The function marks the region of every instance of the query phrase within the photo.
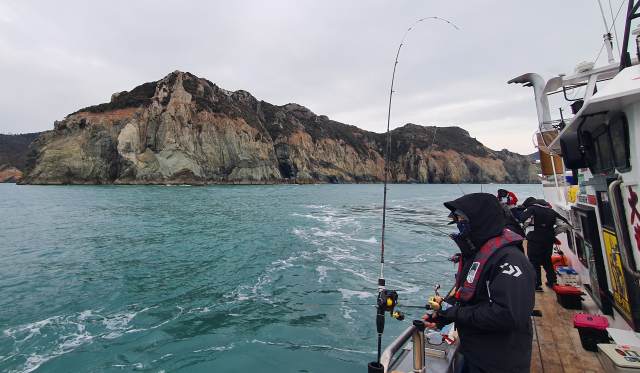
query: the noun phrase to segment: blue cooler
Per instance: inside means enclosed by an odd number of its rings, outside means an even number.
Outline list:
[[[556,273],[558,280],[559,285],[564,286],[576,286],[578,281],[578,274],[572,267],[568,266],[557,266],[556,269]]]

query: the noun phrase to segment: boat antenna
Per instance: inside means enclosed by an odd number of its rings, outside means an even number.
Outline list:
[[[398,49],[394,65],[391,84],[388,114],[385,152],[384,183],[383,211],[382,234],[381,261],[381,274],[378,280],[378,288],[379,292],[377,302],[377,311],[376,324],[378,335],[378,349],[377,362],[373,362],[369,363],[368,368],[369,372],[381,372],[385,371],[380,362],[381,354],[381,342],[385,321],[384,317],[387,311],[394,316],[393,308],[397,305],[397,300],[398,294],[394,291],[385,290],[384,267],[385,235],[386,219],[386,210],[387,190],[391,141],[390,128],[390,118],[395,74],[398,62],[399,55],[405,39],[407,35],[417,23],[430,19],[440,20],[447,23],[459,30],[457,27],[447,20],[437,17],[425,17],[412,24],[410,28],[405,32]]]
[[[606,18],[602,7],[601,0],[598,0],[599,5],[606,32],[607,33],[603,35],[604,39],[605,46],[607,51],[608,59],[608,63],[611,64],[615,62],[614,55],[613,57],[612,42],[612,36],[610,32],[610,30],[607,24]]]

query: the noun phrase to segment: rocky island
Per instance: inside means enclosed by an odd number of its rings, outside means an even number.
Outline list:
[[[131,90],[113,94],[110,102],[81,109],[54,123],[54,129],[41,135],[31,143],[19,184],[267,184],[292,183],[370,183],[383,181],[386,136],[334,121],[297,104],[278,106],[258,100],[246,91],[228,92],[209,81],[184,72],[175,71],[159,81],[146,83]],[[457,127],[423,127],[412,123],[391,131],[390,174],[393,183],[522,183],[537,182],[538,166],[533,158],[505,151],[493,151],[471,137],[467,131]]]

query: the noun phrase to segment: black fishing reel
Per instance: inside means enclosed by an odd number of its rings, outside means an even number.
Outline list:
[[[379,294],[377,300],[377,305],[378,311],[383,314],[388,311],[388,312],[393,313],[394,306],[397,306],[398,295],[396,291],[389,290],[383,289]]]
[[[377,307],[377,317],[376,322],[378,333],[383,333],[384,325],[384,319],[385,313],[389,312],[390,315],[400,321],[404,320],[405,315],[402,311],[398,310],[394,312],[394,308],[398,305],[398,295],[396,291],[383,289],[378,295],[376,309]]]

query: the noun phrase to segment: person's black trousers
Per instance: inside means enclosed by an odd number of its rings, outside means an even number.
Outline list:
[[[545,269],[547,281],[552,284],[557,282],[557,278],[553,266],[551,257],[553,253],[553,242],[549,243],[546,243],[534,241],[527,241],[527,252],[529,260],[535,269],[537,278],[536,282],[536,286],[542,286],[541,270],[541,266]]]

